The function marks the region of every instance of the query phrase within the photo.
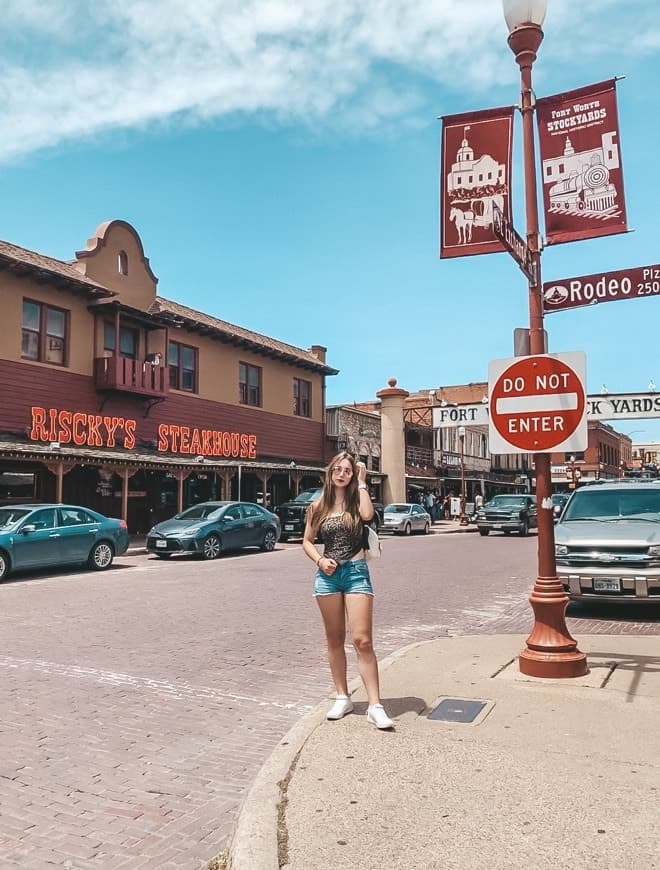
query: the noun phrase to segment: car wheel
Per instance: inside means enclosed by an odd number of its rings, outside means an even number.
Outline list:
[[[479,534],[482,536],[488,536],[490,530],[488,529],[479,529]]]
[[[430,530],[430,526],[428,522],[426,522],[423,529],[423,533],[424,535],[428,535]]]
[[[4,580],[8,576],[10,569],[10,561],[8,555],[4,552],[0,550],[0,581]]]
[[[114,550],[111,543],[107,541],[99,541],[93,546],[88,558],[88,563],[89,567],[95,570],[106,570],[111,566],[114,556]]]
[[[410,536],[412,532],[411,524],[407,523],[404,528],[404,532],[403,532],[405,536]]]
[[[265,533],[263,541],[261,547],[262,550],[269,552],[273,550],[275,546],[277,537],[275,532],[271,529],[268,529]]]
[[[221,542],[218,536],[210,533],[204,541],[202,547],[202,555],[205,560],[212,560],[218,558],[221,552],[222,548]]]
[[[529,532],[529,525],[527,521],[524,521],[520,529],[520,535],[523,536],[528,536]]]

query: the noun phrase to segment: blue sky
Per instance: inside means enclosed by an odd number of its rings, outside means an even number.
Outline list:
[[[82,0],[6,0],[0,43],[4,63],[0,69],[0,238],[62,259],[70,259],[103,220],[128,220],[140,232],[162,295],[298,346],[327,345],[329,363],[341,371],[327,386],[329,403],[370,399],[393,375],[409,390],[487,379],[488,360],[513,356],[513,328],[528,325],[527,286],[507,253],[442,261],[438,257],[439,115],[517,103],[519,84],[499,1],[295,0],[125,0],[120,4],[90,4]],[[630,234],[551,247],[542,255],[544,281],[659,262],[657,142],[660,132],[660,27],[655,0],[549,0],[544,40],[533,75],[537,95],[548,95],[625,74],[618,90],[623,165]],[[609,303],[546,317],[551,352],[586,350],[588,391],[643,392],[652,378],[660,387],[659,298]],[[524,235],[519,118],[517,122],[513,166],[519,182],[513,224]],[[618,427],[641,439],[660,438],[660,421],[635,421]]]

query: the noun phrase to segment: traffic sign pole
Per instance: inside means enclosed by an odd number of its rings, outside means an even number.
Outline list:
[[[557,575],[554,548],[554,523],[551,496],[551,455],[547,453],[534,453],[538,518],[538,575],[530,599],[535,618],[534,627],[519,658],[519,668],[522,673],[533,677],[548,678],[579,677],[587,672],[586,656],[578,650],[576,641],[570,636],[566,625],[565,612],[569,600]],[[532,86],[532,66],[544,35],[539,25],[529,23],[511,30],[509,37],[509,45],[520,68],[521,78],[521,109],[523,128],[523,149],[527,244],[532,256],[534,281],[529,281],[530,338],[530,354],[535,355],[544,354],[543,321],[543,309],[534,133],[534,96]]]

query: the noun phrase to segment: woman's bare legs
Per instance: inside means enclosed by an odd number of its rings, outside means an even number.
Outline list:
[[[347,676],[347,663],[345,650],[346,624],[343,593],[315,596],[321,612],[325,629],[329,664],[337,695],[348,695]]]
[[[344,598],[349,627],[353,644],[357,653],[359,671],[366,690],[369,705],[380,704],[380,699],[378,666],[373,647],[372,630],[373,612],[373,596],[361,593],[349,593]]]

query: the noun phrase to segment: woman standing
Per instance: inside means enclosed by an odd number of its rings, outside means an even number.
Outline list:
[[[314,592],[324,621],[330,667],[337,694],[335,702],[326,715],[328,719],[339,719],[353,710],[353,704],[348,694],[345,643],[347,620],[358,659],[358,667],[368,698],[367,721],[382,729],[393,727],[394,723],[386,714],[380,700],[378,667],[372,640],[373,593],[363,547],[363,524],[371,520],[374,513],[366,482],[367,469],[364,463],[355,461],[350,454],[343,452],[334,457],[327,469],[321,497],[308,509],[303,546],[306,555],[317,564]],[[320,557],[314,544],[318,535],[324,544],[324,554]]]

